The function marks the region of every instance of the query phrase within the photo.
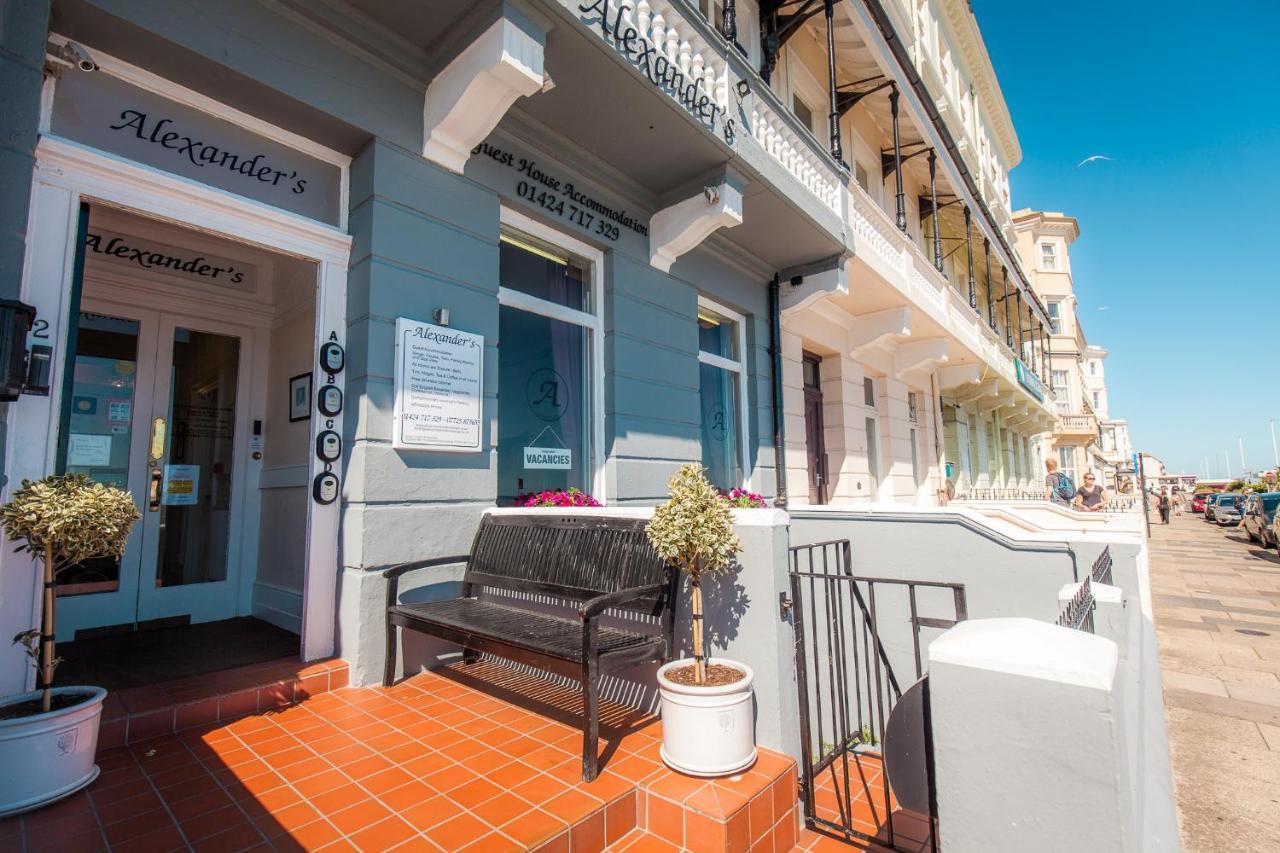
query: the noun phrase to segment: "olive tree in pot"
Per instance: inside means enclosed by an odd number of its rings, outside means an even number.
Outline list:
[[[739,662],[706,657],[702,583],[707,576],[726,572],[742,546],[734,531],[731,507],[706,478],[701,464],[684,464],[669,482],[670,499],[656,509],[646,529],[650,541],[661,558],[687,575],[691,594],[693,657],[667,663],[658,669],[663,725],[662,759],[672,768],[691,775],[711,776],[735,773],[749,767],[756,759],[751,668]]]
[[[0,773],[0,817],[24,812],[63,798],[92,782],[100,772],[94,762],[105,689],[87,686],[52,687],[54,670],[59,661],[55,654],[55,580],[58,572],[90,558],[122,555],[138,512],[130,493],[90,480],[84,475],[50,476],[36,482],[26,481],[0,509],[0,522],[9,541],[21,543],[18,550],[28,550],[44,569],[41,626],[16,636],[13,643],[24,645],[37,671],[37,691],[0,699],[0,766],[13,772]]]

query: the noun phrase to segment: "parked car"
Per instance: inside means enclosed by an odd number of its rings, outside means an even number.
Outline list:
[[[1229,499],[1234,499],[1237,495],[1233,493],[1219,493],[1211,495],[1206,501],[1204,511],[1205,521],[1212,522],[1216,521],[1216,513],[1219,506]]]
[[[1194,513],[1203,513],[1205,509],[1206,500],[1211,497],[1214,493],[1210,492],[1200,492],[1193,495],[1191,501],[1191,511]]]
[[[1258,542],[1265,548],[1274,544],[1273,529],[1277,508],[1280,504],[1280,491],[1249,495],[1244,502],[1242,526],[1251,541]]]
[[[1221,497],[1215,505],[1214,514],[1214,519],[1219,526],[1237,526],[1242,519],[1245,496],[1240,494],[1229,494]]]

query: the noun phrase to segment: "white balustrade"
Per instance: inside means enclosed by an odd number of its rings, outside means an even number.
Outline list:
[[[751,122],[751,135],[764,150],[778,162],[827,207],[836,213],[840,212],[840,192],[844,189],[834,172],[786,123],[769,104],[757,95],[754,101]]]

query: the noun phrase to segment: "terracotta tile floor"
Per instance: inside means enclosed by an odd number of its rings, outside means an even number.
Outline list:
[[[659,760],[660,725],[653,717],[615,706],[602,707],[602,773],[590,784],[580,781],[579,693],[500,665],[485,662],[415,676],[391,688],[343,688],[225,724],[196,728],[98,753],[102,775],[88,790],[48,808],[0,823],[0,850],[328,850],[550,850],[653,849],[658,842],[692,849],[791,850],[796,845],[798,826],[794,762],[766,749],[748,773],[713,781],[689,779],[666,769]]]
[[[929,851],[928,817],[901,807],[891,793],[886,797],[886,780],[881,757],[875,753],[851,753],[846,763],[840,760],[834,762],[816,776],[814,803],[816,816],[839,825],[848,826],[887,845],[890,820],[885,816],[891,812],[894,847],[907,851]],[[851,843],[856,850],[883,851],[889,848],[852,835],[846,836],[838,831],[806,829],[801,835],[798,846],[805,851],[849,851]]]
[[[338,658],[308,663],[289,658],[244,666],[198,676],[187,677],[149,686],[135,687],[109,692],[104,703],[99,742],[103,750],[196,727],[228,722],[248,714],[278,709],[315,695],[347,686],[348,664]]]

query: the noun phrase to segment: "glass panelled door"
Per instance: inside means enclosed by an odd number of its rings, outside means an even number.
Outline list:
[[[59,635],[68,639],[78,630],[189,616],[193,623],[235,616],[242,462],[238,457],[244,431],[242,382],[250,332],[240,327],[164,313],[126,309],[86,301],[77,339],[65,469],[132,490],[142,515],[123,559],[93,561],[69,570],[59,582]]]

